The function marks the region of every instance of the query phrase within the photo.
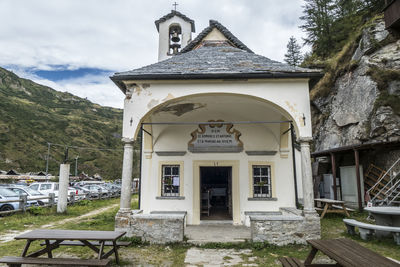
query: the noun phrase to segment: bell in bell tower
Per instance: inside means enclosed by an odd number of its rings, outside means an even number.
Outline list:
[[[158,61],[164,60],[174,55],[175,55],[191,41],[192,32],[195,32],[195,26],[194,21],[189,18],[176,10],[173,10],[168,14],[155,21],[156,26],[159,33],[159,42]]]
[[[181,27],[178,25],[172,25],[170,26],[169,35],[170,39],[169,37],[170,42],[169,45],[169,49],[168,54],[170,55],[174,55],[178,53],[181,47],[181,43],[182,33]]]

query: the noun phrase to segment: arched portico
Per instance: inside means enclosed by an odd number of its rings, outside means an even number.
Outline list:
[[[124,114],[123,137],[136,139],[140,128],[141,123],[146,121],[154,112],[170,104],[190,99],[198,95],[235,95],[243,97],[243,99],[253,99],[257,102],[264,102],[271,108],[276,110],[286,117],[293,121],[296,131],[297,136],[300,138],[312,136],[311,122],[308,91],[308,84],[302,79],[289,81],[276,79],[268,83],[259,80],[246,83],[236,82],[237,83],[225,82],[217,83],[193,81],[193,83],[182,82],[162,84],[158,83],[151,84],[143,83],[130,84],[124,104]]]
[[[136,115],[125,110],[124,117],[130,117],[128,130],[132,133],[131,138],[125,139],[128,158],[124,158],[123,187],[128,186],[131,175],[132,161],[129,157],[130,144],[137,136],[142,126],[145,131],[143,141],[143,161],[141,166],[144,171],[142,178],[147,179],[146,175],[155,175],[149,173],[149,169],[155,169],[155,162],[151,163],[153,152],[179,152],[186,151],[191,131],[196,128],[199,122],[206,122],[210,120],[221,120],[234,123],[236,128],[241,131],[244,144],[244,151],[277,151],[282,158],[290,152],[288,132],[289,122],[292,122],[298,137],[308,133],[307,116],[298,117],[299,111],[289,106],[285,108],[267,99],[247,94],[209,92],[205,93],[189,94],[179,97],[172,97],[148,109],[146,113],[138,108],[143,105],[135,101],[129,102],[135,109],[127,109],[144,115]],[[311,172],[303,174],[303,192],[305,209],[312,210],[313,205],[312,192],[312,179],[310,187]],[[121,197],[121,212],[128,210],[130,200],[129,193]],[[310,162],[305,151],[302,156],[303,167],[306,171]],[[142,208],[151,205],[151,201],[142,201]],[[148,193],[150,190],[146,184],[143,192]],[[140,92],[153,97],[153,93]],[[303,142],[302,149],[308,149]],[[197,189],[192,192],[195,197]],[[187,140],[182,142],[186,135]],[[213,157],[214,162],[217,157]],[[196,199],[191,200],[196,203]]]

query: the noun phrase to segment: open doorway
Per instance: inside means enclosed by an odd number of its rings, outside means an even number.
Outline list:
[[[232,167],[200,167],[200,202],[201,213],[200,220],[232,220]]]

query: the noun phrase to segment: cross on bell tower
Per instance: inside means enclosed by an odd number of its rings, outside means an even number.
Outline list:
[[[175,2],[172,4],[173,8],[170,13],[166,15],[155,21],[156,27],[159,33],[159,55],[158,57],[159,61],[163,60],[178,54],[182,48],[186,46],[191,40],[191,36],[192,32],[195,32],[195,28],[194,21],[189,18],[176,10],[179,3]]]

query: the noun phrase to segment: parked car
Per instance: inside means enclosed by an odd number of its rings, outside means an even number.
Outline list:
[[[101,186],[105,188],[111,193],[109,194],[113,197],[119,196],[121,191],[121,189],[115,185],[110,183],[106,183]]]
[[[7,188],[13,191],[19,195],[26,195],[30,198],[28,199],[34,200],[36,201],[38,205],[42,206],[49,203],[49,199],[39,199],[35,200],[35,198],[47,197],[48,196],[38,191],[28,187],[24,186],[15,185]]]
[[[34,206],[38,206],[40,205],[37,200],[30,200],[28,195],[26,206],[27,207]],[[8,189],[16,193],[18,197],[19,200],[20,198],[21,193],[20,195],[19,193],[14,191],[13,189],[17,187],[16,185],[13,184],[9,185],[9,187],[5,187],[3,188]]]
[[[81,195],[85,195],[81,197],[86,198],[87,198],[87,195],[90,194],[90,190],[81,186],[74,186],[72,187],[76,190],[78,190],[78,194]]]
[[[42,193],[46,195],[49,195],[50,193],[54,193],[56,197],[56,202],[57,200],[59,189],[59,184],[54,182],[43,182],[41,183],[32,183],[29,187]],[[72,195],[70,194],[72,193],[76,195],[78,194],[78,191],[75,189],[71,187],[69,187],[68,190],[68,196]]]
[[[91,185],[84,185],[83,188],[89,189],[92,196],[93,197],[98,197],[101,192],[101,198],[109,197],[110,193],[107,189],[99,185],[89,184]]]
[[[0,200],[19,200],[19,195],[13,191],[8,189],[4,187],[0,187]],[[5,211],[16,210],[20,208],[20,203],[18,202],[8,202],[4,203],[0,203],[0,211]]]

